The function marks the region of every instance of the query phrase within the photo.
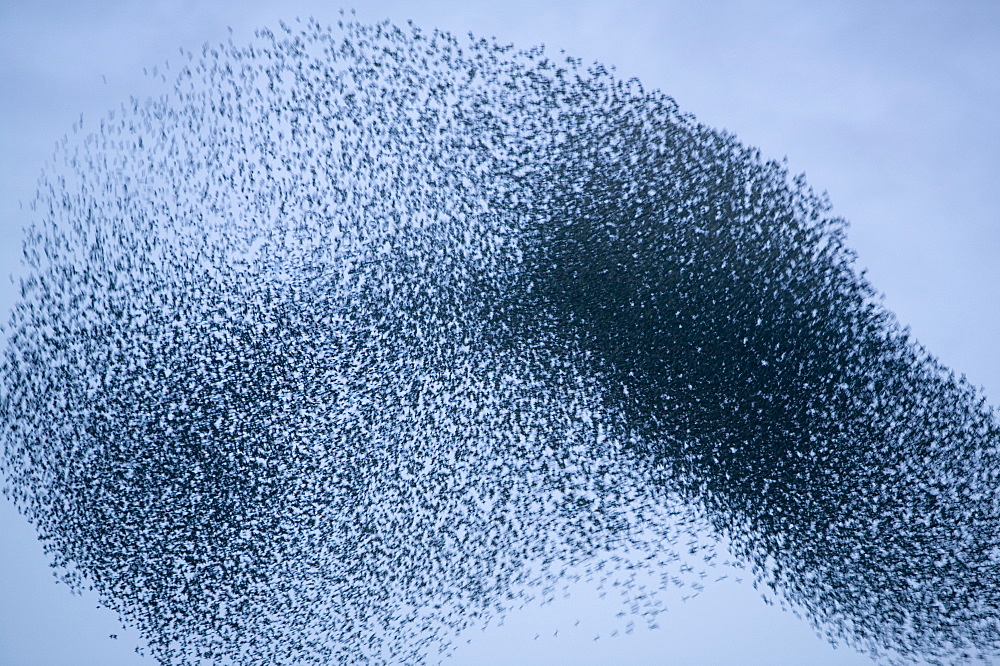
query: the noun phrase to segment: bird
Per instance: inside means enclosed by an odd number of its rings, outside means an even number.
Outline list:
[[[838,640],[870,652],[936,658],[1000,654],[997,477],[1000,472],[1000,425],[980,394],[923,349],[881,304],[846,244],[844,223],[806,182],[730,134],[702,125],[667,96],[568,56],[383,22],[369,26],[345,14],[335,29],[309,19],[260,30],[249,44],[207,45],[172,72],[172,91],[159,99],[128,101],[89,135],[61,142],[62,158],[42,175],[25,244],[27,273],[0,360],[0,433],[8,495],[36,527],[65,582],[75,589],[93,587],[165,664],[206,659],[244,663],[427,663],[476,625],[502,622],[506,612],[551,596],[557,582],[581,578],[624,589],[624,612],[655,626],[668,582],[696,594],[726,548],[767,589]],[[665,584],[644,588],[640,573]]]

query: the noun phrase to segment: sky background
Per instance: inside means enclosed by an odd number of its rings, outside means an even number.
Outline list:
[[[1000,356],[995,339],[1000,317],[1000,121],[1000,2],[824,2],[504,2],[368,2],[357,11],[360,20],[414,20],[419,26],[490,36],[525,47],[544,42],[549,49],[615,66],[622,77],[637,76],[647,88],[661,89],[704,123],[731,131],[770,158],[787,157],[792,173],[805,172],[812,187],[829,192],[835,213],[850,220],[849,242],[888,306],[928,349],[1000,404]],[[130,96],[158,94],[164,87],[142,71],[178,57],[179,47],[197,51],[203,43],[225,41],[231,25],[236,43],[247,41],[254,29],[313,15],[324,24],[336,23],[339,4],[301,1],[265,2],[55,2],[6,0],[0,7],[0,312],[5,319],[15,295],[6,278],[19,270],[20,234],[37,178],[58,141],[83,114],[85,130]],[[581,585],[567,602],[513,613],[503,627],[473,632],[449,663],[810,664],[870,664],[866,657],[831,648],[794,616],[764,605],[750,585],[722,582],[685,603],[669,595],[660,629],[613,637],[606,633],[616,608],[600,601],[593,590]],[[139,639],[89,596],[73,596],[54,580],[32,529],[9,502],[0,499],[0,664],[149,664],[131,653]]]

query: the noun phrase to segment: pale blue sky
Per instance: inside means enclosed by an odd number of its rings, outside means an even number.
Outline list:
[[[849,240],[887,304],[931,351],[1000,402],[1000,358],[995,341],[1000,315],[1000,210],[994,198],[1000,181],[1000,76],[1000,4],[985,2],[526,2],[508,0],[501,2],[369,2],[357,13],[362,20],[411,19],[423,26],[489,35],[526,47],[538,43],[617,67],[618,73],[664,91],[704,123],[729,130],[770,157],[788,156],[792,172],[804,171],[813,187],[830,192],[835,212],[851,221]],[[160,90],[142,71],[175,57],[179,46],[196,50],[205,42],[226,40],[231,25],[237,42],[283,18],[315,16],[323,24],[337,21],[337,4],[291,0],[286,2],[6,2],[0,9],[0,263],[3,276],[18,269],[20,227],[30,220],[17,202],[31,199],[35,181],[56,142],[83,113],[87,128],[129,95],[144,96]],[[566,606],[511,615],[505,628],[476,633],[452,663],[811,664],[869,663],[865,658],[826,646],[799,620],[763,605],[749,587],[723,582],[688,603],[672,602],[659,630],[609,638],[594,593],[582,587]],[[95,608],[95,599],[74,597],[53,581],[30,527],[3,499],[0,514],[0,664],[145,664],[129,655],[138,637],[119,628],[112,614]],[[0,310],[6,313],[14,298],[6,282],[0,290]]]

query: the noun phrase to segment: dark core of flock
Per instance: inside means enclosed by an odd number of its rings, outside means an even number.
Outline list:
[[[795,612],[829,640],[887,663],[966,663],[1000,656],[1000,423],[979,390],[941,364],[886,309],[856,262],[828,199],[730,134],[704,126],[663,94],[569,56],[384,22],[365,26],[346,16],[335,28],[304,21],[181,56],[155,74],[174,83],[161,98],[131,101],[62,143],[40,179],[25,237],[20,297],[4,330],[0,411],[5,493],[33,525],[58,576],[76,590],[90,589],[145,641],[138,651],[163,664],[438,663],[475,627],[493,626],[519,607],[559,599],[584,579],[620,601],[621,612],[605,621],[609,632],[672,621],[664,601],[699,592],[735,562],[767,599]]]

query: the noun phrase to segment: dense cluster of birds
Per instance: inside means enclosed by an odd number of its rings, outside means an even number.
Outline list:
[[[1000,423],[976,391],[910,340],[857,268],[828,202],[774,161],[680,112],[670,98],[570,57],[391,24],[362,25],[346,17],[335,29],[310,21],[183,56],[172,92],[156,100],[132,100],[63,152],[42,177],[25,243],[26,277],[6,331],[0,404],[5,491],[33,524],[65,581],[94,590],[148,641],[147,652],[163,663],[411,663],[440,659],[458,633],[534,598],[552,598],[571,576],[588,575],[621,592],[627,616],[653,621],[663,586],[701,586],[723,540],[761,586],[835,640],[889,661],[985,659],[1000,652]]]

